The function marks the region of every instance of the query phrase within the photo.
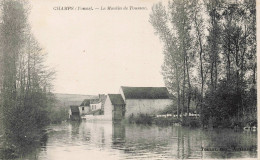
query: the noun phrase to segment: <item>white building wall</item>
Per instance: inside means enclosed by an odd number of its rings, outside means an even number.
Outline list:
[[[170,99],[126,99],[126,111],[125,116],[126,118],[130,116],[133,112],[134,115],[141,113],[146,114],[157,114],[158,111],[162,110],[171,105],[172,105],[172,100]]]
[[[104,106],[104,117],[109,120],[112,120],[112,114],[113,106],[109,97],[110,96],[107,96]]]
[[[70,117],[72,114],[72,113],[70,108],[68,112],[69,112],[69,119]]]
[[[90,107],[88,106],[84,106],[79,106],[80,115],[85,114],[90,111]],[[84,107],[84,111],[83,108],[83,107]]]
[[[101,109],[101,101],[100,103],[94,104],[90,104],[90,108],[92,111],[95,110]]]

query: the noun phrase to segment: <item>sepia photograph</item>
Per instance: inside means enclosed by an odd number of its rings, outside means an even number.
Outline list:
[[[209,159],[258,159],[257,62],[257,28],[259,17],[259,0],[92,0],[0,0],[0,160],[123,160],[127,159],[140,160]]]

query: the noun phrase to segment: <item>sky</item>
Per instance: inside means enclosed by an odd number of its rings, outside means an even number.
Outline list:
[[[152,26],[149,22],[149,15],[151,12],[151,6],[157,1],[147,0],[110,0],[106,1],[90,0],[37,0],[30,3],[31,9],[29,19],[33,33],[43,49],[48,53],[47,62],[48,65],[55,68],[56,72],[56,78],[53,83],[54,87],[54,92],[59,93],[81,94],[118,93],[120,86],[164,86],[163,78],[161,74],[161,66],[163,62],[163,55],[162,53],[163,45],[155,34]],[[127,7],[131,6],[142,7],[146,7],[146,10],[115,10],[113,11],[101,10],[101,7],[107,9],[108,6],[115,7]],[[93,11],[81,10],[56,10],[62,7],[93,7]]]

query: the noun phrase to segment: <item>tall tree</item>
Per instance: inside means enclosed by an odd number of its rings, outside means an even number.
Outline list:
[[[207,70],[205,59],[205,41],[203,41],[205,38],[205,19],[203,16],[203,12],[202,12],[205,8],[202,1],[197,0],[193,0],[192,3],[192,7],[190,7],[191,12],[191,16],[193,27],[195,31],[193,34],[195,34],[194,39],[195,40],[194,43],[195,43],[194,47],[194,51],[199,53],[194,57],[200,57],[198,58],[199,63],[198,68],[199,66],[199,77],[198,83],[200,83],[200,94],[201,96],[199,100],[200,106],[200,110],[203,103],[203,99],[206,79],[207,72],[206,68]],[[195,97],[198,98],[198,97],[199,96]]]
[[[12,133],[12,129],[19,133],[19,129],[14,122],[16,117],[12,116],[13,112],[18,109],[18,104],[16,103],[17,97],[17,86],[16,81],[17,69],[17,65],[19,53],[22,49],[24,44],[24,35],[25,37],[24,31],[26,27],[26,23],[27,18],[25,10],[22,4],[16,1],[2,1],[2,16],[1,35],[2,47],[1,47],[3,55],[3,85],[1,94],[3,98],[2,97],[3,120],[6,134]],[[11,121],[13,123],[7,123]]]
[[[256,106],[256,23],[255,1],[245,0],[236,1],[218,0],[207,0],[203,1],[195,0],[189,1],[171,0],[166,7],[160,3],[153,6],[153,10],[150,16],[150,20],[156,32],[165,45],[164,50],[163,76],[167,87],[178,96],[178,107],[183,115],[185,108],[189,114],[189,106],[191,100],[195,101],[200,104],[201,120],[206,122],[210,119],[216,125],[220,125],[219,121],[237,121],[248,114],[247,110],[255,110],[255,107],[248,106]],[[197,88],[200,88],[200,93],[197,92]],[[233,119],[237,116],[237,120]]]
[[[165,7],[160,3],[153,6],[152,13],[150,16],[150,21],[159,35],[161,40],[164,42],[165,48],[164,53],[165,55],[163,67],[162,66],[165,83],[168,88],[171,89],[172,93],[176,93],[177,97],[178,104],[177,111],[178,112],[181,105],[181,110],[182,118],[184,113],[184,109],[187,109],[186,113],[189,113],[189,109],[191,97],[191,74],[190,74],[193,62],[193,53],[190,46],[191,42],[191,37],[190,32],[191,28],[189,14],[190,16],[189,8],[191,4],[186,1],[175,0],[169,3],[168,13]]]
[[[47,69],[44,63],[44,59],[46,55],[39,46],[37,42],[31,33],[27,18],[28,16],[28,12],[27,3],[24,1],[15,0],[13,1],[5,0],[1,2],[1,12],[0,37],[0,48],[2,67],[2,78],[3,82],[1,86],[1,108],[3,119],[3,125],[6,139],[18,142],[25,141],[32,141],[36,138],[39,138],[38,130],[48,123],[47,109],[49,97],[49,93],[47,90],[50,86],[50,81],[53,73]]]
[[[182,118],[184,113],[184,109],[187,108],[187,114],[189,114],[189,110],[191,97],[191,80],[190,69],[192,62],[192,52],[190,46],[191,48],[191,37],[190,32],[191,28],[190,23],[190,14],[189,9],[190,5],[189,1],[173,0],[175,1],[170,2],[169,6],[169,10],[171,15],[171,23],[176,32],[176,40],[175,47],[178,48],[180,55],[181,55],[182,67],[183,72],[182,75],[183,80],[182,85]],[[186,102],[186,96],[188,101]],[[188,90],[185,89],[188,88]]]
[[[209,34],[207,37],[209,51],[208,53],[210,57],[209,59],[210,67],[210,87],[212,90],[216,90],[217,87],[218,77],[219,72],[218,72],[220,48],[219,47],[221,37],[219,36],[221,35],[220,24],[221,14],[218,12],[220,12],[221,4],[222,4],[220,0],[210,0],[206,2],[207,11],[209,16],[209,24],[208,22],[209,27],[208,32],[209,30]]]
[[[164,75],[164,79],[166,86],[170,89],[171,93],[172,93],[177,96],[177,115],[179,119],[179,115],[181,92],[180,85],[181,87],[181,70],[182,66],[180,64],[181,56],[178,47],[175,47],[176,42],[176,38],[174,33],[172,32],[172,28],[168,25],[169,21],[169,16],[166,11],[165,7],[163,7],[162,3],[158,3],[152,7],[152,13],[150,16],[150,23],[152,24],[160,38],[164,43],[164,63],[162,66],[162,74]]]

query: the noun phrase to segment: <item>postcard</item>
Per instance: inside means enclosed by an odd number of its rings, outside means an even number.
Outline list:
[[[259,1],[247,0],[228,1],[200,0],[109,0],[105,1],[97,0],[1,0],[0,8],[0,159],[60,160],[109,159],[258,159],[257,64],[257,16]]]

